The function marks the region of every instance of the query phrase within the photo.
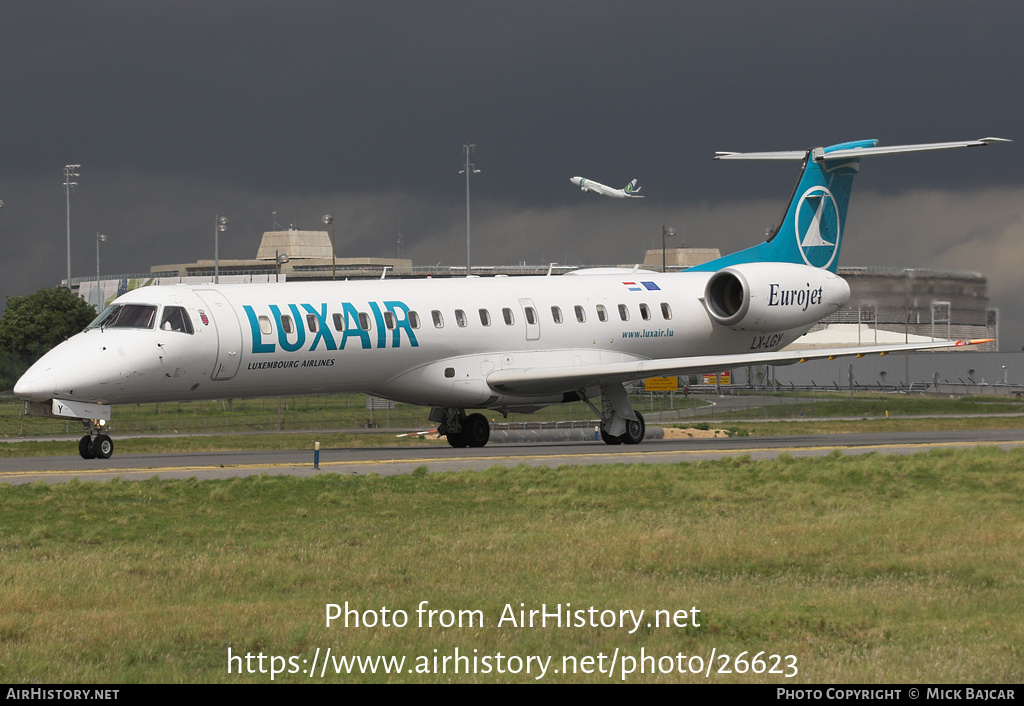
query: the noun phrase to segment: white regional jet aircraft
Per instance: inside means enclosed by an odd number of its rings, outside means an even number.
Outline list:
[[[83,331],[51,350],[27,371],[14,387],[30,414],[81,419],[87,431],[78,445],[83,458],[110,457],[114,443],[104,430],[112,404],[357,391],[432,408],[431,417],[453,447],[484,446],[491,432],[485,415],[465,410],[530,411],[561,402],[583,400],[600,417],[603,440],[610,444],[636,444],[644,438],[644,419],[630,404],[624,386],[647,377],[691,374],[748,365],[785,364],[807,359],[971,344],[967,341],[796,351],[781,350],[849,300],[849,286],[836,273],[851,184],[861,158],[884,154],[983,145],[1004,140],[988,139],[886,148],[869,139],[796,153],[719,153],[717,159],[802,159],[803,170],[780,227],[764,243],[676,274],[613,268],[583,270],[560,276],[400,280],[144,287],[120,296]]]
[[[638,194],[641,188],[636,186],[636,179],[634,179],[622,189],[614,189],[608,186],[577,176],[570,179],[570,182],[580,187],[583,192],[591,191],[606,196],[616,198],[645,198]]]

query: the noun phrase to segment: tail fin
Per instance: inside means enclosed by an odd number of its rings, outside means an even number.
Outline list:
[[[635,193],[640,191],[640,187],[636,186],[637,179],[633,179],[630,183],[625,186],[624,189],[625,193],[630,194]]]
[[[986,145],[991,143],[1009,141],[998,138],[985,138],[978,140],[957,142],[877,147],[877,140],[861,140],[800,152],[718,153],[715,159],[803,160],[803,171],[780,224],[763,243],[690,269],[696,271],[714,271],[730,265],[751,262],[781,262],[803,264],[836,272],[853,178],[859,170],[860,159],[866,156]]]

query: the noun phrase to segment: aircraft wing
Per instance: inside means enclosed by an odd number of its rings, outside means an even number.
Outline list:
[[[538,394],[556,391],[567,392],[612,384],[635,382],[647,378],[715,372],[737,367],[760,365],[784,365],[811,360],[830,359],[849,356],[882,355],[898,352],[977,345],[990,342],[995,339],[948,340],[923,343],[832,348],[803,350],[702,356],[637,361],[596,365],[549,368],[539,367],[518,370],[496,371],[487,376],[487,384],[496,391],[517,394]]]

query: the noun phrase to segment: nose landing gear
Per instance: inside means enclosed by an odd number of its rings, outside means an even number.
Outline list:
[[[110,436],[102,432],[103,420],[82,420],[88,433],[79,440],[79,453],[83,459],[107,459],[112,456],[114,447],[113,442]]]

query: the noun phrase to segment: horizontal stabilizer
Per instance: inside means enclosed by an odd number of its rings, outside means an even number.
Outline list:
[[[989,144],[1013,141],[1003,138],[987,137],[976,140],[906,145],[882,146],[858,146],[838,145],[820,150],[812,150],[815,159],[829,161],[842,159],[859,158],[866,156],[939,150],[966,147],[985,146]],[[716,152],[715,159],[774,160],[803,160],[807,151],[776,151],[774,152]]]
[[[806,150],[799,151],[754,152],[747,153],[737,152],[715,152],[715,160],[732,159],[757,160],[802,160],[806,155]]]

